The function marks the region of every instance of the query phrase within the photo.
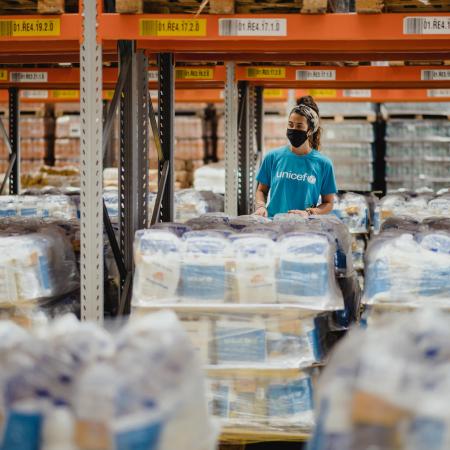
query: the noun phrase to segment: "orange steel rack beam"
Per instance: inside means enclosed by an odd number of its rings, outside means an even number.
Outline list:
[[[220,54],[236,54],[238,59],[242,60],[244,53],[250,56],[254,54],[267,55],[268,60],[282,59],[284,54],[297,55],[297,60],[303,60],[304,55],[313,55],[316,60],[323,60],[320,54],[333,55],[333,60],[356,58],[359,54],[376,55],[376,59],[388,59],[389,54],[410,54],[419,53],[423,59],[425,53],[432,53],[449,56],[450,21],[447,29],[435,34],[406,34],[406,27],[413,27],[409,18],[431,17],[443,20],[447,27],[448,14],[381,14],[367,15],[345,14],[328,14],[313,16],[297,14],[285,15],[240,15],[226,16],[214,15],[200,16],[195,19],[189,15],[133,15],[103,14],[100,18],[100,34],[105,42],[121,39],[136,40],[140,48],[145,48],[152,52],[197,53],[218,53],[216,58],[220,60]],[[252,29],[245,35],[235,35],[238,27]],[[235,21],[243,18],[242,26]],[[235,23],[225,22],[231,18]]]
[[[321,66],[317,67],[309,66],[296,67],[288,66],[238,66],[236,70],[236,79],[248,81],[253,84],[267,87],[308,88],[360,89],[375,88],[393,89],[420,88],[431,88],[435,87],[442,88],[450,87],[450,66],[430,66],[412,67],[408,66],[396,67],[379,67],[365,66],[351,67]]]
[[[428,88],[450,88],[450,66],[394,67],[383,67],[361,66],[357,67],[313,66],[296,67],[290,66],[238,66],[236,70],[236,81],[248,81],[252,84],[272,88],[359,89],[381,88],[385,89]],[[20,69],[9,68],[0,70],[0,88],[17,87],[25,89],[78,89],[80,73],[78,68],[46,68]],[[225,66],[183,66],[175,68],[176,87],[186,89],[222,89],[226,80]],[[116,68],[103,68],[103,84],[105,89],[114,87],[118,78],[118,72]],[[157,85],[158,73],[156,68],[149,68],[150,88],[156,89]]]

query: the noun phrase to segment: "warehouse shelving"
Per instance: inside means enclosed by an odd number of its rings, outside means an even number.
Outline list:
[[[146,15],[123,15],[102,13],[101,1],[81,1],[79,14],[64,14],[60,16],[17,16],[0,18],[0,64],[80,62],[80,97],[82,116],[82,182],[81,191],[82,231],[82,315],[84,319],[101,321],[103,316],[102,158],[114,111],[121,104],[121,174],[122,186],[121,239],[115,251],[122,276],[122,309],[128,309],[132,269],[132,243],[135,230],[146,226],[145,201],[147,180],[142,168],[146,166],[149,116],[160,157],[160,190],[154,220],[171,220],[173,216],[172,168],[173,146],[174,86],[176,82],[175,62],[224,61],[226,66],[212,66],[214,86],[207,80],[179,80],[192,90],[178,94],[181,100],[194,96],[203,100],[220,100],[223,85],[226,123],[227,211],[231,213],[250,212],[256,156],[261,150],[262,132],[255,119],[262,111],[263,88],[278,89],[289,87],[326,90],[319,100],[382,101],[443,101],[450,97],[450,79],[421,80],[422,70],[442,70],[442,67],[334,67],[336,80],[295,80],[295,70],[315,70],[309,67],[287,68],[288,80],[252,79],[240,75],[248,69],[237,66],[236,62],[254,63],[272,61],[389,60],[447,60],[449,56],[450,31],[437,31],[427,18],[432,17],[437,26],[449,23],[450,17],[444,13],[361,15],[348,14],[300,15],[242,15],[230,16]],[[160,120],[158,126],[148,98],[149,60],[158,62]],[[9,88],[12,152],[16,151],[14,137],[19,132],[14,127],[18,113],[19,89],[3,82]],[[52,79],[57,69],[49,69],[48,83],[39,87],[51,91],[60,87],[76,89],[78,72],[72,69],[72,85],[66,79]],[[106,124],[102,129],[102,89],[116,85]],[[37,23],[44,24],[19,36],[10,31],[14,24]],[[370,96],[346,96],[343,89],[370,89]],[[119,70],[103,68],[103,62],[119,61]],[[52,33],[42,32],[50,23],[54,23]],[[19,88],[36,89],[36,84],[30,83]],[[241,27],[247,27],[246,36],[239,35]],[[242,119],[239,131],[237,126],[239,113]]]

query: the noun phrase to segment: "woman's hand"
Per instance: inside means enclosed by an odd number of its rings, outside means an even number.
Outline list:
[[[268,218],[268,213],[266,207],[264,206],[260,206],[255,210],[254,214],[260,216]]]
[[[307,211],[301,210],[291,210],[287,212],[290,214],[294,214],[299,215],[303,217],[308,217],[309,215]]]

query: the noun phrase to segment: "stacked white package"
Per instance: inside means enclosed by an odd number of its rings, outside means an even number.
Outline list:
[[[445,307],[449,305],[448,296],[450,289],[450,233],[442,231],[416,233],[416,235],[398,230],[383,233],[369,245],[366,268],[366,288],[364,296],[366,303],[372,305],[385,303],[409,306],[438,306]]]
[[[59,219],[64,219],[69,220],[77,218],[77,210],[76,205],[70,197],[65,195],[39,195],[35,196],[23,195],[13,195],[9,196],[0,196],[0,217],[27,217]]]
[[[291,433],[299,438],[311,429],[313,422],[312,406],[314,366],[322,363],[334,326],[334,313],[344,309],[344,299],[340,287],[341,281],[354,275],[351,260],[351,237],[346,226],[336,217],[318,217],[279,216],[273,221],[257,216],[230,217],[222,213],[208,213],[185,223],[160,224],[136,234],[135,253],[136,268],[132,304],[134,317],[149,311],[170,307],[177,312],[207,370],[210,388],[210,406],[214,414],[223,420],[225,434],[238,438],[251,430],[255,437],[260,433]]]
[[[208,415],[204,381],[196,355],[175,315],[168,311],[141,318],[130,323],[114,337],[97,325],[78,322],[74,316],[65,316],[47,327],[28,333],[9,322],[0,323],[2,376],[0,380],[0,408],[4,431],[1,438],[2,448],[39,448],[68,450],[93,448],[101,450],[139,448],[158,450],[171,450],[175,448],[209,450],[215,446],[218,429]]]
[[[55,226],[43,226],[36,231],[28,233],[26,229],[20,227],[7,229],[0,234],[0,305],[5,308],[36,303],[47,302],[77,289],[79,285],[78,272],[75,257],[71,243],[66,237],[61,229]]]
[[[317,405],[317,426],[309,447],[311,450],[396,449],[400,450],[423,449],[444,450],[450,447],[450,417],[448,411],[448,399],[450,391],[450,380],[449,316],[439,311],[422,311],[392,317],[389,313],[383,320],[366,330],[353,329],[339,345],[322,375],[318,386]]]

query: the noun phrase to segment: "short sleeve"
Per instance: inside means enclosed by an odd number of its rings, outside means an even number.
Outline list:
[[[270,187],[271,183],[272,161],[272,156],[270,153],[265,156],[256,178],[258,182],[265,185]]]
[[[336,194],[337,193],[337,189],[333,166],[331,162],[327,162],[324,169],[324,176],[322,181],[321,194],[322,195]]]

